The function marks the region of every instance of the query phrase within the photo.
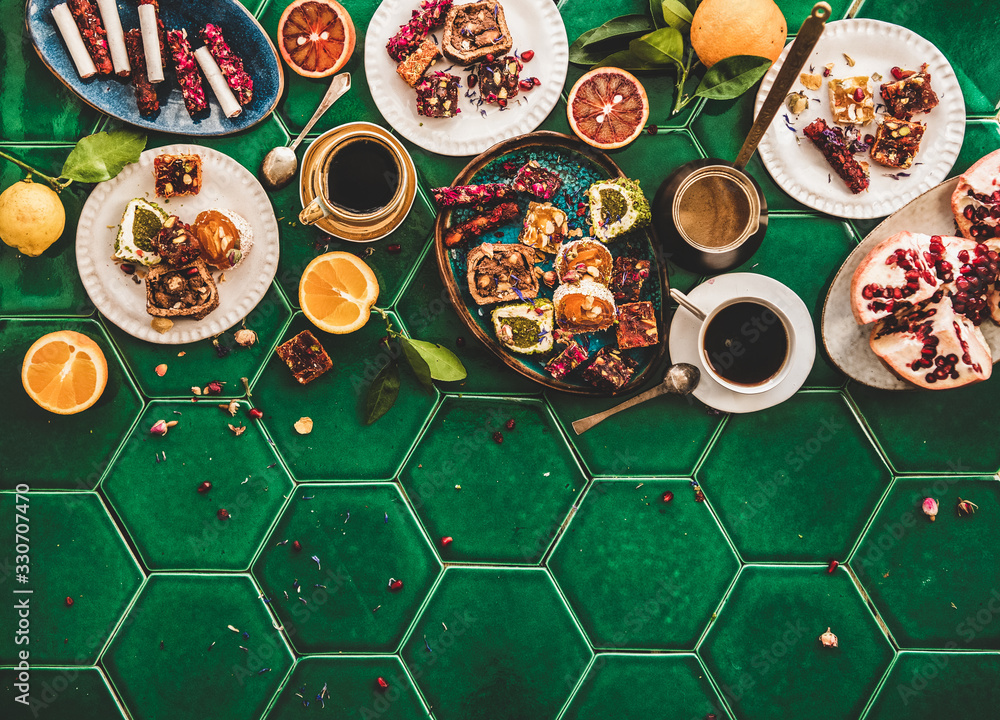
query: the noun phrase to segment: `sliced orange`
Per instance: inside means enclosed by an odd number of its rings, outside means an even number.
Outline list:
[[[287,7],[280,18],[277,31],[278,44],[282,57],[296,73],[305,77],[320,78],[329,76],[341,69],[350,58],[355,48],[356,34],[350,15],[344,7],[334,0],[296,0]]]
[[[321,330],[335,334],[346,334],[360,329],[370,318],[370,309],[378,299],[379,285],[374,273],[366,263],[353,254],[345,252],[331,252],[314,258],[306,268],[300,280],[299,293],[299,304],[306,317]]]
[[[22,366],[22,385],[31,399],[42,408],[54,413],[64,415],[76,414],[94,405],[103,393],[108,379],[108,366],[102,350],[92,339],[81,333],[70,331],[58,331],[41,336],[27,351]]]
[[[599,67],[585,74],[575,83],[568,96],[567,111],[569,123],[575,134],[588,144],[603,150],[614,149],[626,146],[639,136],[649,115],[649,103],[646,92],[639,80],[629,72],[616,67]]]

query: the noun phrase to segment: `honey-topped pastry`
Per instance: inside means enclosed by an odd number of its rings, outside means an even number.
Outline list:
[[[562,283],[573,283],[589,277],[604,285],[608,285],[611,280],[614,265],[614,261],[611,254],[605,246],[597,240],[587,238],[562,245],[559,250],[553,267]]]
[[[828,83],[831,106],[834,121],[839,124],[854,124],[863,125],[872,121],[875,115],[873,92],[873,84],[871,78],[867,76],[858,76],[838,79],[831,78]]]
[[[606,286],[588,277],[577,283],[560,285],[555,291],[553,296],[556,324],[562,329],[580,333],[608,329],[616,320],[616,309],[612,293]]]
[[[202,259],[207,263],[223,270],[235,268],[240,264],[253,246],[253,235],[249,223],[240,215],[227,209],[211,209],[200,213],[190,227],[200,246]]]
[[[523,244],[549,254],[556,253],[569,230],[566,213],[559,208],[549,203],[540,203],[531,201],[525,217],[524,224],[519,239]]]

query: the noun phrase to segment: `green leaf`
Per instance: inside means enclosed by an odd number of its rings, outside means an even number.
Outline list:
[[[589,66],[599,62],[612,52],[613,48],[603,49],[589,49],[585,46],[589,39],[596,32],[598,28],[594,28],[583,33],[569,48],[569,62],[581,65]]]
[[[641,71],[656,70],[663,69],[661,65],[654,64],[646,62],[638,58],[629,50],[625,50],[614,53],[593,66],[596,67],[615,67],[626,70],[633,71]]]
[[[648,15],[633,14],[614,18],[595,29],[583,45],[589,49],[596,49],[601,46],[613,45],[617,44],[623,47],[630,39],[655,30],[653,22]]]
[[[638,59],[648,64],[656,66],[683,65],[684,42],[680,32],[672,28],[663,28],[638,38],[632,40],[629,46],[629,51]]]
[[[426,361],[413,345],[410,338],[400,337],[399,341],[405,356],[419,382],[427,389],[433,389],[430,370]]]
[[[407,344],[418,353],[428,367],[431,378],[442,381],[455,381],[464,379],[467,375],[466,370],[456,355],[443,346],[429,342],[411,339],[405,339],[404,349]]]
[[[126,165],[137,161],[147,142],[146,136],[132,131],[121,130],[109,133],[103,132],[82,138],[67,157],[61,172],[61,177],[80,182],[93,183],[106,181],[116,176]]]
[[[400,387],[400,379],[397,360],[392,360],[383,367],[377,375],[368,389],[365,401],[365,424],[370,425],[387,413],[397,400]]]
[[[658,8],[653,8],[654,22],[657,16],[657,10],[662,16],[666,27],[672,28],[684,33],[689,31],[693,18],[693,13],[679,0],[662,0]],[[656,4],[656,0],[651,0],[651,3]]]
[[[695,93],[696,96],[724,100],[736,98],[752,87],[765,75],[772,63],[769,59],[757,56],[741,55],[723,59],[712,66],[706,73]]]
[[[661,9],[660,0],[649,0],[650,12],[655,28],[659,29],[666,26],[664,19],[664,14]]]

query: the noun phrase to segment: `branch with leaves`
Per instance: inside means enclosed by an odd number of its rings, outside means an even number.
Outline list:
[[[126,165],[137,161],[147,142],[146,135],[121,129],[110,133],[103,132],[87,136],[79,140],[65,161],[59,177],[54,178],[45,174],[19,159],[0,150],[0,156],[47,183],[57,192],[69,186],[72,182],[95,183],[106,181],[116,176]]]
[[[701,65],[690,43],[690,28],[693,17],[692,10],[680,0],[650,0],[650,15],[634,14],[617,17],[582,34],[570,47],[570,63],[596,67],[615,67],[638,73],[673,73],[676,78],[676,89],[671,118],[698,97],[723,100],[736,98],[754,86],[764,75],[772,64],[768,58],[739,54],[719,61],[706,71],[694,91],[689,93],[689,80],[695,79]]]
[[[386,323],[386,330],[389,342],[397,344],[401,352],[394,353],[392,358],[379,372],[368,389],[365,400],[365,424],[370,425],[387,413],[396,402],[400,389],[399,358],[400,353],[406,359],[418,380],[426,389],[433,389],[433,380],[452,382],[464,379],[467,375],[466,369],[456,355],[441,345],[408,337],[395,329],[386,311],[373,306],[372,311],[380,315]]]

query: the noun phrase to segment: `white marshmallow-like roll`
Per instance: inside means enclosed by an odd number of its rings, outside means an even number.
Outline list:
[[[123,30],[116,0],[97,0],[101,16],[106,30],[110,56],[112,61],[115,74],[124,77],[130,76],[131,68],[126,49]]]
[[[67,5],[63,3],[53,7],[51,12],[60,33],[64,40],[78,72],[83,80],[97,75],[97,69],[85,46],[81,33]]]
[[[138,11],[148,80],[153,84],[163,82],[164,78],[163,69],[163,63],[160,51],[159,37],[155,7],[151,4],[138,5]]]
[[[220,104],[225,115],[229,118],[236,117],[242,112],[242,108],[229,86],[218,65],[207,46],[203,46],[194,51],[194,56],[210,85]]]

